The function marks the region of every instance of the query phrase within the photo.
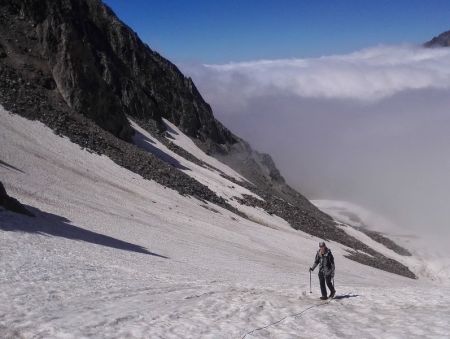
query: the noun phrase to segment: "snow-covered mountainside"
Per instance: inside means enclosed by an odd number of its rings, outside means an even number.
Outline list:
[[[336,202],[314,204],[287,185],[270,156],[259,153],[217,121],[193,83],[172,64],[150,48],[100,0],[0,0],[0,297],[0,338],[146,338],[343,337],[402,337],[445,336],[449,331],[449,285],[439,271],[449,266],[427,265],[430,261],[410,242],[391,235],[376,222],[371,229],[361,227],[365,214],[354,208],[336,214]],[[313,275],[313,292],[309,294],[309,271],[320,240],[326,240],[335,255],[337,299],[319,303],[317,276]]]
[[[193,197],[222,207],[243,217],[251,218],[243,206],[262,209],[287,221],[293,228],[324,239],[336,241],[348,247],[347,257],[357,262],[412,278],[417,277],[406,265],[382,254],[346,232],[302,195],[288,186],[269,155],[256,152],[251,147],[216,120],[210,107],[202,98],[191,79],[187,78],[170,62],[151,49],[100,0],[39,1],[35,0],[5,0],[0,3],[0,46],[3,51],[0,60],[0,103],[8,110],[28,119],[40,121],[57,133],[68,138],[73,142],[98,154],[105,155],[117,164],[148,180],[152,180],[183,195]],[[186,161],[200,168],[201,176],[186,166]],[[219,160],[202,160],[201,150]],[[183,144],[174,136],[181,133],[185,135]],[[226,164],[235,170],[220,170]],[[407,249],[400,249],[399,254],[408,255]]]
[[[240,204],[234,197],[251,193],[222,177],[220,171],[238,180],[239,174],[204,153],[174,126],[170,124],[173,141],[212,167],[206,168],[186,160],[169,150],[153,136],[134,123],[136,143],[148,151],[161,153],[177,163],[184,172],[206,184],[249,217],[244,218],[223,207],[188,196],[143,177],[118,165],[106,156],[95,154],[54,133],[40,122],[30,121],[0,109],[1,177],[9,194],[17,198],[36,217],[31,217],[0,209],[0,296],[0,336],[30,338],[177,338],[230,338],[273,337],[280,338],[317,337],[445,337],[449,332],[449,287],[421,277],[415,280],[366,266],[346,258],[347,247],[334,242],[328,243],[336,258],[337,271],[336,276],[337,299],[328,303],[320,302],[317,277],[313,273],[310,295],[308,268],[311,264],[320,239],[292,228],[285,220],[254,207]],[[342,223],[340,227],[393,258],[411,263],[421,258],[401,256],[377,243],[373,243],[365,234]]]

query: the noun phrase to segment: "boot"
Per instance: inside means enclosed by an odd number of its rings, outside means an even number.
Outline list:
[[[336,291],[334,290],[332,291],[331,292],[329,298],[334,298],[334,297],[336,293]]]
[[[323,300],[327,300],[327,297],[325,296],[321,296],[320,299]]]

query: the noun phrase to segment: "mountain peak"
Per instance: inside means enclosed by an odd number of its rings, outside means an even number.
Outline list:
[[[444,32],[433,38],[424,44],[425,47],[450,47],[450,30],[445,32]]]

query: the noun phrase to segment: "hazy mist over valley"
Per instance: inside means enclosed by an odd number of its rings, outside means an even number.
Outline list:
[[[450,50],[425,48],[406,45],[393,46],[378,46],[349,54],[306,59],[269,60],[219,65],[183,65],[186,72],[192,76],[220,119],[259,150],[272,154],[288,182],[312,199],[332,199],[349,201],[363,206],[389,219],[405,232],[421,233],[433,239],[438,239],[448,230],[450,191],[450,120],[448,91],[450,87]]]

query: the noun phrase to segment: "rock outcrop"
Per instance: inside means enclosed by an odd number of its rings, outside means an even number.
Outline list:
[[[164,117],[177,124],[186,134],[203,140],[210,139],[220,144],[234,142],[232,134],[215,119],[209,106],[201,97],[191,79],[184,76],[177,67],[144,44],[132,30],[117,18],[111,10],[99,0],[2,0],[2,20],[6,29],[10,30],[6,41],[1,41],[15,57],[23,54],[26,63],[31,63],[41,72],[44,78],[53,80],[60,95],[73,110],[93,119],[98,125],[124,140],[129,140],[132,132],[126,119],[126,115],[142,119],[151,119],[158,122]]]
[[[4,207],[4,208],[13,212],[23,214],[29,216],[35,216],[30,212],[17,200],[9,196],[6,191],[1,181],[0,184],[0,206]]]

